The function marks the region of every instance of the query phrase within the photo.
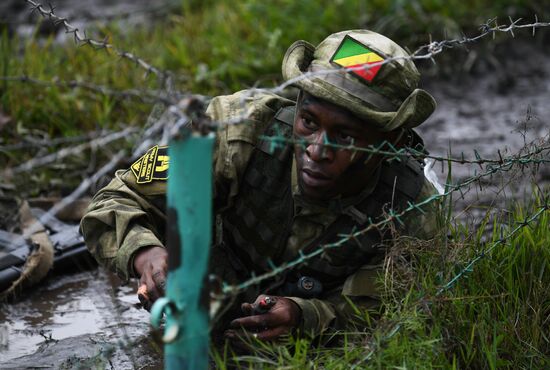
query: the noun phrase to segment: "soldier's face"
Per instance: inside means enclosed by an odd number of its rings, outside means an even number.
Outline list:
[[[347,110],[331,103],[313,97],[307,93],[303,93],[298,104],[293,130],[296,139],[303,139],[307,144],[295,146],[298,180],[303,193],[307,196],[317,199],[328,199],[338,196],[349,196],[359,193],[369,181],[380,160],[377,156],[372,157],[365,163],[367,155],[353,150],[324,145],[328,143],[339,146],[345,146],[366,147],[380,143],[385,140],[392,141],[395,137],[395,133],[387,133],[379,131],[371,125],[355,116]]]

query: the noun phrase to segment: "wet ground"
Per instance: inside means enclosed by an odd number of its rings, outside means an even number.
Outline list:
[[[159,346],[153,340],[154,335],[149,328],[147,312],[138,306],[135,294],[135,284],[121,286],[118,278],[100,269],[95,268],[87,271],[52,277],[14,304],[4,304],[0,306],[0,329],[2,338],[0,342],[0,369],[40,368],[69,369],[105,368],[122,369],[153,369],[162,368],[162,363]]]
[[[148,313],[138,307],[134,284],[122,286],[116,277],[100,269],[91,270],[53,277],[30,292],[17,302],[0,306],[0,369],[29,368],[85,368],[144,369],[161,367],[161,355],[148,324]],[[430,78],[426,87],[436,98],[439,104],[438,110],[419,130],[432,154],[446,156],[449,152],[459,159],[463,151],[465,158],[475,158],[474,148],[481,157],[498,158],[500,152],[503,157],[517,152],[528,142],[542,138],[549,133],[550,101],[550,47],[520,40],[512,43],[508,53],[502,52],[473,68],[473,75],[468,77]],[[497,200],[496,205],[502,208],[510,199],[521,199],[531,192],[533,179],[541,184],[550,184],[550,167],[546,165],[541,167],[537,173],[525,172],[514,172],[517,181],[509,182],[513,175],[494,176],[482,182],[482,187],[474,186],[464,190],[463,199],[457,200],[457,214],[467,207],[473,217],[481,217],[486,206]],[[453,182],[457,183],[481,171],[478,165],[452,165]],[[81,11],[88,9],[100,18],[97,8],[106,14],[118,11],[104,5],[108,1],[97,0],[83,4]],[[447,163],[433,167],[442,183],[447,173]],[[126,11],[143,7],[146,1],[134,1],[126,4]],[[75,7],[68,7],[69,15],[78,13]],[[61,10],[68,0],[56,2]],[[13,22],[24,19],[22,15],[11,18]],[[7,7],[11,1],[5,1],[0,6]],[[92,5],[102,4],[99,8]]]
[[[108,0],[89,0],[85,1],[69,0],[43,1],[36,0],[36,3],[43,4],[46,10],[50,10],[49,3],[53,6],[55,14],[68,19],[70,24],[80,28],[94,22],[102,22],[120,19],[125,20],[126,24],[132,25],[150,21],[154,17],[168,13],[173,7],[179,5],[179,0],[118,0],[114,1]],[[35,21],[42,18],[35,12],[31,12],[31,5],[24,0],[1,0],[0,5],[0,24],[4,23],[8,25],[11,31],[23,35],[28,35],[33,32]],[[45,23],[41,27],[41,32],[53,32],[53,25]],[[60,41],[65,37],[63,33],[58,33]]]
[[[139,307],[135,293],[135,283],[122,285],[117,277],[101,269],[89,268],[85,271],[53,276],[13,303],[0,305],[0,369],[88,369],[92,368],[133,369],[162,369],[161,347],[153,341],[154,335],[149,326],[149,314]],[[78,27],[95,22],[120,19],[128,26],[145,22],[170,10],[174,3],[169,0],[135,0],[129,1],[91,0],[85,1],[57,0],[51,2],[55,7],[57,15],[67,17],[72,25]],[[0,5],[0,24],[6,24],[11,32],[24,36],[33,33],[35,19],[41,18],[36,14],[31,14],[29,4],[22,0],[1,0]],[[53,26],[45,22],[39,32],[46,33],[55,32]],[[61,31],[56,38],[62,42],[66,36]],[[37,1],[47,6],[48,2]]]
[[[550,65],[547,61],[550,56],[550,44],[537,43],[532,39],[515,40],[511,39],[499,46],[492,56],[485,55],[471,73],[471,75],[429,79],[426,87],[435,97],[438,103],[437,110],[418,130],[424,139],[428,150],[434,155],[445,157],[476,159],[476,155],[484,159],[499,159],[515,155],[529,144],[550,146]],[[532,165],[520,170],[516,167],[511,171],[483,177],[482,181],[453,194],[455,201],[455,210],[461,221],[468,221],[475,225],[485,213],[488,207],[506,207],[513,200],[523,201],[532,198],[533,183],[543,186],[550,184],[550,163],[536,168]],[[469,178],[487,171],[487,166],[453,163],[451,167],[452,180],[454,184],[462,183]],[[443,160],[435,164],[433,168],[438,175],[440,182],[445,182],[449,165]]]

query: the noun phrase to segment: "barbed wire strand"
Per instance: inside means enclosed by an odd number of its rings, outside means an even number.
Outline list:
[[[494,36],[499,33],[503,34],[508,33],[515,37],[514,30],[525,29],[532,29],[532,34],[535,34],[536,29],[542,28],[550,26],[550,22],[540,22],[535,14],[535,23],[530,23],[520,24],[521,18],[514,20],[509,18],[510,23],[498,25],[497,18],[490,19],[479,27],[480,31],[478,35],[471,37],[465,36],[448,40],[434,41],[419,47],[411,54],[402,56],[388,57],[379,62],[361,66],[336,69],[323,69],[316,71],[305,71],[300,75],[284,82],[273,88],[253,88],[249,90],[249,94],[243,94],[241,101],[243,108],[248,99],[259,93],[271,93],[278,94],[304,80],[311,80],[318,77],[325,77],[332,74],[345,74],[351,71],[367,71],[372,68],[379,68],[384,65],[390,63],[421,60],[431,60],[435,63],[434,58],[445,50],[450,49],[467,44],[476,42],[491,35]],[[229,124],[242,121],[240,116],[232,120],[228,120],[226,124]]]
[[[548,158],[541,155],[550,149],[547,145],[542,145],[531,150],[504,158],[499,151],[499,159],[482,158],[475,152],[475,159],[457,158],[448,158],[441,156],[426,156],[435,160],[464,164],[487,165],[482,172],[475,175],[456,185],[447,184],[447,190],[442,194],[435,195],[415,204],[409,202],[408,207],[401,212],[389,211],[387,217],[378,222],[369,224],[366,228],[346,235],[341,235],[340,241],[323,245],[310,254],[301,254],[297,259],[272,268],[270,272],[257,276],[235,285],[224,284],[221,296],[212,296],[217,299],[233,295],[265,280],[280,274],[289,269],[305,263],[310,259],[320,255],[330,248],[336,248],[348,241],[376,228],[380,228],[395,221],[402,222],[401,218],[406,214],[413,211],[423,212],[422,207],[441,199],[462,188],[469,186],[484,177],[531,164],[548,163]],[[366,67],[336,70],[308,72],[270,89],[251,89],[249,97],[259,93],[278,93],[303,79],[310,79],[334,73],[344,73],[351,70],[377,67],[386,63],[410,60],[432,59],[446,49],[477,41],[485,37],[499,33],[509,33],[515,37],[514,30],[529,28],[535,33],[536,29],[550,26],[548,22],[539,22],[535,16],[535,23],[527,24],[520,24],[521,19],[511,20],[509,25],[498,25],[495,18],[480,27],[481,32],[478,36],[432,42],[419,48],[408,57],[400,57],[388,58],[377,64]],[[77,44],[86,44],[99,49],[113,50],[118,56],[131,60],[145,70],[164,79],[169,74],[156,68],[132,54],[117,49],[109,43],[89,39],[86,34],[70,24],[67,19],[57,16],[51,6],[49,10],[32,0],[24,0],[44,17],[48,17],[57,24],[61,24],[67,33],[72,33]],[[528,217],[507,235],[499,239],[486,250],[474,258],[456,275],[438,290],[437,296],[454,286],[460,278],[470,271],[476,263],[497,247],[503,244],[521,230],[533,222],[550,208],[547,201],[537,212]],[[50,209],[39,221],[42,222],[53,215],[84,193],[93,182],[111,171],[126,153],[122,149],[104,166],[92,176],[84,180],[74,192]],[[85,146],[78,146],[42,161],[37,159],[26,162],[12,169],[15,173],[26,171],[58,159],[89,146],[88,142]],[[141,144],[134,150],[134,155],[145,148],[147,143],[156,135],[164,131],[163,137],[176,135],[178,130],[167,130],[166,121],[158,120],[147,131],[147,135]],[[396,148],[385,150],[378,148],[360,148],[352,146],[341,146],[338,148],[390,155],[402,156],[411,154]],[[165,102],[171,112],[178,117],[176,128],[179,128],[188,123],[190,114],[170,100]],[[217,126],[221,128],[226,124],[241,122],[246,118],[246,114]],[[86,84],[78,83],[73,84],[70,80],[65,87],[72,88],[80,87],[87,88]],[[282,140],[292,143],[291,139],[276,137],[271,139],[276,146]],[[22,82],[35,82],[31,77],[19,78]],[[392,329],[390,334],[395,335],[400,327]],[[93,92],[102,93],[101,89],[90,88]],[[365,360],[372,358],[373,350]],[[3,79],[18,79],[8,76]],[[325,143],[329,146],[338,144]],[[117,134],[127,133],[123,130]],[[122,137],[113,134],[117,139]]]
[[[402,217],[413,211],[424,213],[423,207],[435,201],[443,199],[452,193],[472,184],[485,177],[493,175],[499,172],[506,172],[511,170],[516,166],[523,164],[514,157],[507,159],[503,159],[503,163],[495,166],[491,166],[481,173],[476,174],[457,184],[446,184],[447,190],[441,194],[435,194],[417,203],[413,203],[409,202],[407,207],[402,211],[397,213],[393,210],[388,210],[388,216],[377,222],[372,222],[366,227],[362,229],[346,235],[341,235],[341,239],[335,242],[320,245],[317,249],[310,253],[306,254],[300,253],[299,257],[292,261],[277,266],[273,266],[271,271],[265,273],[257,276],[253,276],[249,279],[241,283],[234,285],[224,283],[221,295],[214,295],[213,298],[223,298],[228,295],[234,295],[277,275],[303,264],[313,258],[325,253],[329,249],[337,248],[347,242],[367,233],[372,230],[380,229],[396,221],[403,224]],[[519,157],[528,158],[532,153],[526,153]]]
[[[523,221],[519,222],[517,227],[513,229],[507,234],[494,242],[486,249],[479,253],[473,258],[456,274],[449,280],[439,288],[435,294],[435,297],[439,297],[442,294],[450,289],[465,275],[472,272],[474,265],[484,258],[491,255],[492,251],[499,246],[505,244],[523,229],[529,226],[538,219],[546,212],[550,211],[550,203],[548,199],[546,199],[543,205],[539,206],[537,211],[532,214],[525,217]],[[350,368],[354,369],[358,366],[370,360],[382,343],[389,340],[399,333],[402,327],[401,323],[395,324],[384,337],[379,339],[377,347],[375,342],[369,343],[374,347],[368,354]],[[428,299],[427,295],[422,297],[423,298],[418,299],[416,304],[417,306]]]
[[[392,159],[398,159],[401,157],[429,158],[440,162],[450,162],[460,164],[471,164],[475,165],[492,164],[501,164],[505,161],[502,152],[497,149],[498,158],[492,157],[489,158],[481,156],[476,149],[473,150],[475,159],[468,158],[463,151],[459,157],[455,157],[435,155],[430,154],[420,148],[410,147],[397,147],[391,142],[384,140],[380,144],[363,147],[333,143],[327,138],[323,143],[305,140],[304,139],[286,138],[280,135],[274,136],[262,136],[259,138],[273,143],[271,149],[272,151],[281,145],[288,144],[299,145],[303,147],[311,145],[357,152],[380,155]],[[539,139],[541,145],[537,146],[536,150],[530,153],[533,157],[546,151],[550,150],[550,134],[545,138]],[[515,161],[527,163],[527,162],[546,163],[550,163],[550,158],[542,156],[536,159],[526,158],[519,156]]]
[[[119,57],[129,60],[146,71],[146,75],[153,74],[160,78],[164,86],[173,74],[174,73],[168,71],[164,71],[147,62],[133,53],[116,48],[113,44],[107,42],[107,39],[100,41],[87,37],[85,30],[81,31],[79,28],[72,25],[67,18],[58,16],[55,12],[55,8],[50,4],[48,8],[40,3],[33,0],[23,0],[31,5],[31,12],[37,12],[45,18],[49,19],[57,25],[61,25],[65,29],[65,33],[73,35],[74,40],[77,45],[88,45],[99,50],[111,50]]]
[[[63,81],[59,77],[55,77],[50,81],[33,78],[25,75],[19,76],[0,76],[0,81],[32,84],[44,87],[55,87],[69,89],[82,89],[97,94],[105,96],[128,100],[138,100],[145,103],[161,103],[167,106],[176,105],[180,97],[166,94],[160,92],[147,89],[133,89],[119,90],[111,88],[107,86],[99,85],[89,82],[75,80]]]

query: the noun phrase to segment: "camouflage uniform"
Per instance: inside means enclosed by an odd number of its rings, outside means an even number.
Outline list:
[[[220,123],[246,117],[241,124],[226,125],[218,132],[214,156],[214,203],[217,222],[216,242],[212,249],[212,271],[223,279],[235,283],[270,270],[272,266],[295,260],[301,253],[314,251],[320,245],[337,241],[340,235],[364,228],[372,221],[383,218],[383,208],[392,202],[395,209],[402,209],[410,202],[416,203],[432,195],[436,190],[424,178],[420,162],[412,158],[384,164],[377,169],[370,182],[358,195],[348,198],[339,198],[324,202],[312,202],[302,195],[298,183],[292,146],[288,145],[273,149],[270,142],[259,137],[276,133],[291,137],[295,102],[273,94],[244,91],[232,95],[213,98],[206,113],[215,121]],[[317,336],[328,328],[343,328],[348,322],[352,313],[346,299],[367,307],[377,304],[378,290],[375,282],[387,247],[392,244],[388,230],[373,230],[336,248],[330,249],[300,266],[247,292],[247,299],[253,299],[260,293],[286,295],[302,309],[301,329]],[[138,250],[144,247],[164,245],[166,180],[140,181],[135,172],[130,169],[117,172],[112,182],[95,196],[80,226],[90,250],[99,262],[116,272],[123,279],[134,277],[133,258]],[[433,237],[435,230],[436,203],[430,203],[423,212],[409,212],[403,219],[404,225],[399,232],[424,239]],[[296,296],[294,287],[302,277],[312,278],[324,288],[320,294]],[[286,66],[294,57],[290,54],[297,49],[292,47],[285,57]],[[384,114],[385,124],[395,123],[396,119]],[[310,93],[311,87],[299,86]]]

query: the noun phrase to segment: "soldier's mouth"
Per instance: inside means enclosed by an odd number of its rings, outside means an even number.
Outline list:
[[[302,179],[304,184],[310,187],[323,187],[331,184],[333,180],[322,172],[314,171],[310,169],[304,169],[300,172],[302,172]]]

